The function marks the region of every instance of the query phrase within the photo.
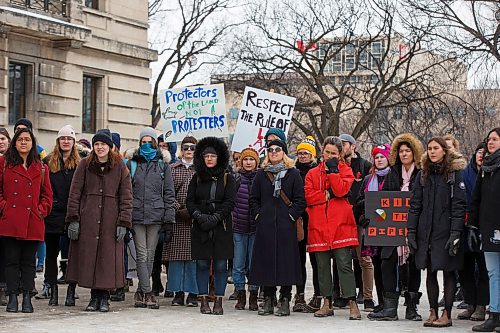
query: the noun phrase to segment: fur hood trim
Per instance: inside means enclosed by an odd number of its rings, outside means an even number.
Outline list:
[[[229,153],[228,148],[225,142],[221,139],[214,137],[206,137],[201,139],[196,146],[196,149],[194,153],[194,162],[193,162],[196,172],[198,176],[201,180],[206,181],[214,177],[218,177],[222,176],[228,167],[229,159]],[[202,154],[207,147],[213,147],[217,153],[218,158],[217,160],[217,164],[214,168],[210,169],[206,167]]]
[[[450,162],[446,171],[446,173],[449,173],[457,171],[464,170],[467,166],[467,161],[465,157],[461,154],[454,151],[450,151],[449,154]],[[426,152],[422,157],[421,162],[422,166],[424,163],[428,158],[428,156]]]
[[[414,155],[414,159],[416,168],[420,169],[422,164],[421,163],[422,156],[424,155],[424,149],[422,144],[420,140],[412,134],[408,133],[404,133],[399,135],[395,138],[391,144],[390,157],[390,165],[393,166],[400,162],[398,154],[398,150],[399,146],[402,142],[406,142],[410,145]]]

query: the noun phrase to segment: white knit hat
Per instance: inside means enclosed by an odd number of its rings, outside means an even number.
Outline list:
[[[64,125],[59,131],[57,137],[58,138],[65,136],[73,138],[76,142],[76,136],[74,128],[70,125]]]

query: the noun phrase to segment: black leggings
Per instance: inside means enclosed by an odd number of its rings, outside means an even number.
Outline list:
[[[374,268],[374,277],[376,290],[379,304],[383,304],[384,284],[382,276],[381,260],[380,255],[377,255],[372,257],[372,261]]]
[[[443,271],[444,286],[444,290],[445,310],[447,310],[448,317],[451,318],[451,308],[452,310],[456,289],[456,276],[454,271]],[[427,268],[427,280],[426,282],[428,298],[431,309],[438,310],[439,286],[437,276],[438,271],[433,271],[429,268]]]
[[[263,289],[265,298],[266,297],[274,297],[278,288],[275,286],[264,286]],[[292,286],[281,286],[280,291],[280,296],[288,298],[288,300],[291,300],[291,296]]]
[[[57,260],[60,250],[60,234],[47,234],[46,232],[45,237],[46,248],[45,271],[44,277],[47,284],[53,285],[57,284],[58,268],[57,264]]]
[[[459,278],[464,298],[465,303],[471,305],[482,305],[484,306],[489,304],[489,279],[484,256],[484,253],[465,252],[464,257],[464,263],[463,268],[459,273]],[[475,269],[477,264],[477,270]]]
[[[398,265],[398,258],[397,249],[395,248],[389,258],[381,260],[381,273],[383,276],[383,288],[385,292],[390,292],[395,293],[400,291],[399,282],[402,281],[405,286],[407,286],[409,292],[418,292],[421,284],[421,271],[416,268],[414,256],[410,255],[405,265],[401,266]]]

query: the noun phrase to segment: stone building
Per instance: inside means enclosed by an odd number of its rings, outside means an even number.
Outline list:
[[[97,128],[108,128],[122,135],[122,147],[129,140],[137,140],[140,128],[151,123],[150,108],[150,62],[157,61],[157,52],[148,48],[148,0],[0,0],[0,126],[6,127],[12,134],[12,126],[18,118],[26,117],[32,120],[40,143],[50,150],[54,143],[55,134],[64,124],[72,124],[78,136],[90,138]]]

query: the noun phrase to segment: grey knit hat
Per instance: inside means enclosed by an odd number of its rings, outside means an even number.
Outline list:
[[[158,136],[156,130],[150,127],[146,127],[142,129],[140,133],[140,137],[139,140],[141,141],[143,137],[148,136],[152,138],[152,139],[156,141]]]

